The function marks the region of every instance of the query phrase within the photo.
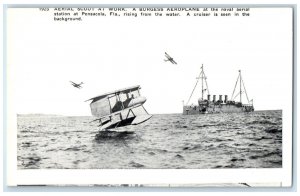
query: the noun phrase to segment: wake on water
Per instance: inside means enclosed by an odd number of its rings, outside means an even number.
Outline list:
[[[125,139],[134,134],[134,132],[132,131],[120,131],[106,130],[102,130],[98,132],[95,136],[95,140],[99,141],[104,140],[116,140]]]

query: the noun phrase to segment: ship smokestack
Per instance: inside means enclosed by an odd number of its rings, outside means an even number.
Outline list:
[[[213,102],[217,101],[216,100],[216,95],[213,95]]]
[[[224,102],[227,103],[228,99],[228,95],[225,95],[225,99]]]
[[[210,95],[208,93],[207,98],[207,100],[210,101]]]
[[[222,104],[222,95],[219,95],[219,100]]]

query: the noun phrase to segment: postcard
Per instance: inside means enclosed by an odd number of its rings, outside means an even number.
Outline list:
[[[293,131],[292,127],[293,93],[293,7],[236,6],[230,7],[219,6],[163,7],[158,6],[112,7],[93,6],[89,7],[59,6],[31,7],[8,6],[5,11],[6,35],[6,97],[7,112],[6,149],[7,182],[9,186],[34,185],[126,186],[155,187],[290,187],[292,183],[292,165]]]

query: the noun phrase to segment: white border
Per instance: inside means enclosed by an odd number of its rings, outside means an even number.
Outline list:
[[[283,138],[289,138],[283,142],[283,169],[231,169],[187,170],[127,170],[39,170],[17,170],[16,165],[16,122],[14,106],[12,99],[7,99],[7,120],[7,136],[6,140],[8,145],[6,153],[7,157],[7,184],[10,185],[28,185],[37,184],[35,185],[50,184],[54,185],[61,184],[111,184],[174,184],[225,183],[251,182],[256,183],[282,182],[282,186],[291,186],[291,176],[292,168],[291,164],[292,152],[292,107],[291,103],[283,109],[283,130],[291,130],[284,133]],[[12,72],[11,67],[7,67],[7,76],[9,88],[7,88],[8,97],[13,97],[12,87],[13,83],[13,78],[8,74]],[[11,1],[9,2],[3,1],[7,3],[24,3],[21,1]],[[113,4],[111,1],[102,1],[101,3],[106,4],[106,3]],[[185,3],[200,3],[196,1],[189,1]],[[170,2],[171,1],[159,1],[159,3]],[[215,1],[215,3],[224,3],[221,1]],[[266,1],[273,3],[280,1]],[[231,1],[235,4],[240,1]],[[58,1],[53,1],[50,3],[58,3]],[[126,1],[129,2],[135,3],[137,1]],[[154,1],[150,3],[158,3],[158,1]],[[255,0],[251,3],[258,3]],[[123,2],[117,1],[116,4]],[[176,0],[171,3],[176,3]]]

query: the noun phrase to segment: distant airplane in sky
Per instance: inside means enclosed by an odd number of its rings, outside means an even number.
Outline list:
[[[85,83],[82,82],[78,84],[74,82],[70,81],[73,86],[79,89],[83,87],[81,85]]]
[[[173,64],[177,64],[172,57],[165,52],[165,57],[168,58],[164,60],[166,61],[169,61]]]

